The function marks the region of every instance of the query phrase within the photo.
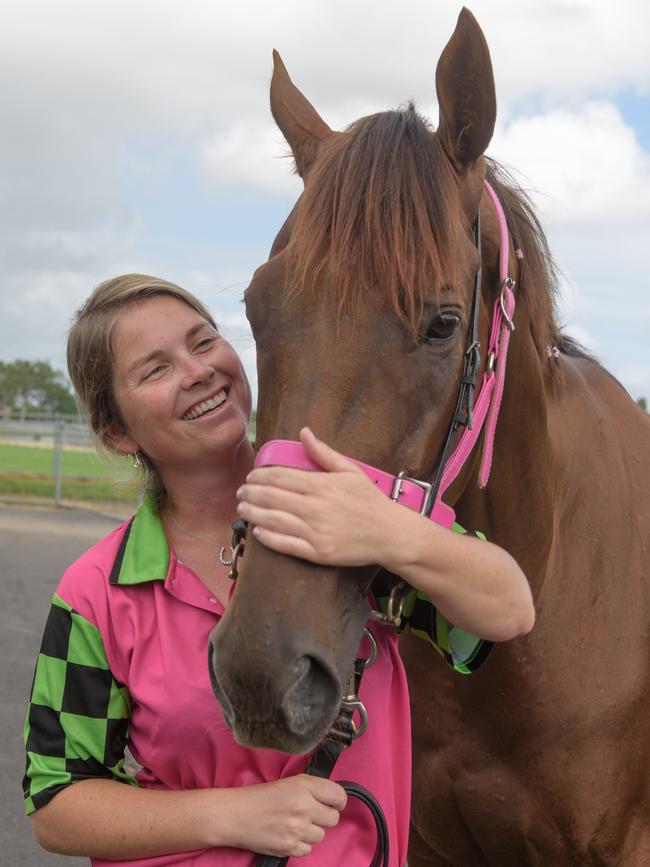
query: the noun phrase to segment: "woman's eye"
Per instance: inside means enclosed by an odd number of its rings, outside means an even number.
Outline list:
[[[196,349],[207,349],[212,346],[216,338],[212,336],[203,339],[197,344]]]
[[[158,365],[149,371],[144,375],[143,380],[147,380],[153,378],[163,371],[164,368],[163,365]]]
[[[424,342],[431,343],[439,343],[448,341],[455,335],[461,323],[461,319],[458,314],[450,312],[444,312],[435,316],[429,324],[424,337]]]

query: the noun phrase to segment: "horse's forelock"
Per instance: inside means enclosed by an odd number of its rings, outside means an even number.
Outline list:
[[[331,140],[310,172],[305,190],[296,211],[289,248],[292,292],[319,285],[326,269],[328,290],[335,294],[339,311],[362,309],[364,297],[380,294],[414,333],[418,329],[424,305],[444,285],[453,285],[462,278],[462,257],[458,256],[469,230],[460,202],[458,183],[444,150],[429,126],[410,103],[407,109],[380,113],[358,120],[342,135]]]

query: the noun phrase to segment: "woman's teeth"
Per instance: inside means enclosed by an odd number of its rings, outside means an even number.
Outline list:
[[[207,412],[223,404],[226,399],[226,393],[222,390],[212,398],[194,407],[183,416],[183,420],[192,420],[197,418]]]

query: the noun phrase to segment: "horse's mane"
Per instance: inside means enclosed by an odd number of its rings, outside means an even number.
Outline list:
[[[540,354],[546,351],[546,347],[556,345],[562,340],[556,317],[556,302],[558,291],[558,273],[551,254],[546,236],[537,216],[529,196],[508,171],[493,159],[486,158],[486,177],[497,193],[505,212],[509,230],[515,249],[521,251],[517,292],[525,303],[529,314],[531,334]],[[567,344],[577,348],[577,344],[567,338]]]
[[[416,336],[425,305],[445,287],[472,278],[460,271],[458,251],[467,241],[469,228],[460,203],[458,186],[451,164],[432,128],[411,103],[405,109],[383,112],[363,118],[351,125],[344,135],[334,137],[310,171],[310,181],[296,207],[288,250],[291,257],[294,291],[309,285],[315,287],[324,269],[328,271],[327,285],[335,295],[339,310],[362,311],[364,296],[381,293],[388,304]],[[546,238],[527,193],[497,162],[487,159],[487,176],[503,204],[514,245],[523,252],[517,289],[529,312],[532,337],[541,355],[547,346],[567,342],[559,333],[555,312],[558,278]],[[572,354],[583,353],[571,343]]]

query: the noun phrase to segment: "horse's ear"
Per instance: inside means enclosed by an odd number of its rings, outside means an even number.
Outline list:
[[[460,13],[456,27],[439,60],[436,72],[436,87],[440,113],[438,133],[449,156],[461,168],[467,167],[483,154],[492,137],[496,118],[496,96],[491,61],[486,40],[476,20],[464,6]]]
[[[278,126],[284,135],[293,152],[298,174],[303,178],[316,156],[321,142],[335,134],[322,119],[311,104],[295,86],[291,80],[278,52],[273,50],[274,69],[271,84],[270,97],[272,114]]]

